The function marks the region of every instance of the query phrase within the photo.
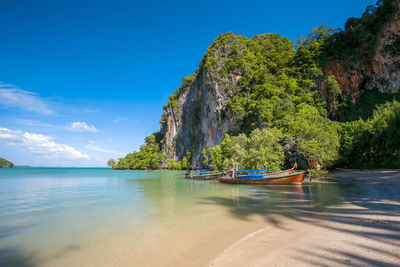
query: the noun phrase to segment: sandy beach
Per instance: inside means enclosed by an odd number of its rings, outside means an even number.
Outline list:
[[[320,210],[295,209],[288,215],[283,216],[277,215],[269,219],[273,223],[240,239],[220,252],[209,264],[209,266],[338,266],[342,265],[351,266],[400,266],[400,170],[341,170],[329,175],[339,182],[355,182],[349,187],[350,195],[344,199],[337,199],[338,203],[336,206],[334,198],[332,205],[321,205]]]
[[[121,172],[122,177],[111,182],[104,171],[99,170],[97,176],[106,175],[102,180],[79,178],[79,181],[87,181],[87,185],[80,183],[69,191],[61,196],[69,197],[69,206],[59,210],[57,205],[66,201],[49,200],[51,210],[45,205],[34,217],[39,223],[22,231],[10,226],[8,241],[4,235],[0,250],[0,266],[195,266],[400,266],[400,170],[376,171],[342,170],[300,186],[286,185],[275,186],[229,185],[206,181],[190,181],[166,172],[160,172],[158,177],[140,178],[144,175],[139,172]],[[94,170],[70,170],[68,175],[74,174],[78,177],[87,177]],[[53,189],[46,191],[40,187],[43,196],[52,196]],[[23,183],[34,183],[36,179],[21,179]],[[51,170],[35,170],[42,176]],[[128,175],[136,175],[140,179],[124,178]],[[100,206],[94,199],[105,199]],[[89,189],[93,191],[94,198],[87,194]],[[53,182],[58,184],[58,179],[48,179]],[[98,181],[105,181],[104,186],[99,185]],[[109,200],[108,196],[119,196]],[[68,183],[70,178],[62,180]],[[18,226],[18,220],[12,221]]]
[[[215,214],[209,212],[207,223],[197,221],[195,232],[192,224],[185,222],[171,225],[168,229],[177,228],[175,232],[159,233],[166,240],[173,240],[173,245],[169,242],[162,244],[151,235],[141,239],[130,231],[98,241],[81,251],[66,254],[48,262],[42,266],[214,266],[373,266],[400,266],[400,171],[386,170],[373,171],[341,170],[313,182],[313,187],[320,187],[313,196],[308,185],[298,186],[271,186],[267,187],[281,196],[297,196],[293,198],[288,197],[272,202],[265,202],[265,198],[241,197],[237,199],[210,198],[206,201],[220,211]],[[335,187],[327,186],[326,183],[341,184]],[[247,185],[241,185],[234,190],[243,189]],[[218,217],[224,212],[228,213],[222,219]],[[142,248],[138,254],[138,241]],[[232,201],[238,201],[236,205],[232,205]],[[337,187],[340,191],[331,190]],[[205,207],[211,211],[211,206]],[[209,221],[215,221],[211,226]]]

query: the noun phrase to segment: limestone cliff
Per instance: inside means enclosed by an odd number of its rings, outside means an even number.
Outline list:
[[[324,80],[329,76],[335,76],[343,93],[351,96],[355,104],[365,90],[377,89],[383,93],[394,93],[400,90],[400,22],[399,1],[387,0],[373,11],[366,11],[361,19],[351,18],[346,30],[329,36],[321,34],[333,42],[326,49],[322,47],[323,42],[318,39],[296,51],[290,41],[275,34],[268,34],[250,39],[230,33],[219,36],[208,49],[195,73],[183,80],[182,85],[170,98],[164,109],[160,123],[161,146],[164,157],[163,168],[169,160],[181,161],[190,152],[192,167],[200,167],[202,163],[202,151],[206,148],[215,146],[223,140],[225,133],[239,133],[257,128],[272,127],[285,128],[286,115],[295,113],[297,106],[305,104],[321,107],[320,114],[324,112],[323,100],[330,100]],[[286,158],[289,163],[296,153],[292,152],[292,145],[288,145]],[[350,44],[353,46],[346,53],[341,50]],[[328,105],[328,114],[335,107]],[[357,57],[352,55],[351,51],[358,51]],[[349,40],[349,36],[354,36],[355,41]],[[389,11],[393,4],[398,7]],[[366,38],[372,38],[370,42],[365,42]],[[322,61],[323,55],[327,61]]]
[[[347,60],[332,60],[327,63],[325,71],[325,78],[330,75],[334,75],[338,81],[343,93],[350,94],[355,104],[364,90],[378,89],[382,93],[394,93],[399,91],[400,87],[400,12],[398,11],[391,15],[391,16],[377,34],[376,42],[374,49],[360,59],[355,60],[351,58]],[[322,81],[319,89],[322,97],[326,100],[327,96],[326,87],[323,81]],[[396,6],[400,7],[399,1]]]
[[[162,150],[167,159],[181,160],[189,151],[192,155],[192,162],[194,167],[201,165],[201,153],[204,148],[215,146],[222,141],[226,132],[237,130],[237,126],[227,106],[227,99],[229,95],[229,88],[235,85],[241,75],[229,75],[227,79],[222,79],[219,73],[231,51],[232,44],[241,45],[235,42],[236,38],[233,34],[231,42],[223,46],[215,47],[217,49],[210,49],[203,59],[197,71],[183,81],[182,86],[170,99],[169,103],[165,106],[160,123],[160,132],[164,138],[162,142]],[[216,61],[216,69],[210,69],[211,64],[207,64],[212,60]],[[210,48],[213,48],[218,44],[214,43]]]

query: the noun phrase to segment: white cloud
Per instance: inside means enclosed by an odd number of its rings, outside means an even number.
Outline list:
[[[12,121],[19,124],[26,126],[40,127],[43,128],[43,127],[50,128],[59,128],[59,126],[57,125],[46,123],[40,121],[27,119],[16,118],[12,118]]]
[[[52,159],[65,159],[69,160],[82,159],[89,159],[89,156],[78,151],[74,148],[70,146],[64,144],[60,144],[53,141],[54,137],[39,134],[35,134],[27,132],[23,133],[22,131],[18,130],[12,130],[5,128],[0,127],[0,139],[4,139],[7,143],[9,145],[17,146],[25,148],[35,154],[39,154]]]
[[[110,150],[102,148],[97,145],[95,145],[93,141],[89,141],[90,144],[88,144],[84,147],[87,149],[99,152],[107,153],[112,154],[113,154],[123,155],[127,153],[125,153],[117,151]]]
[[[118,117],[114,119],[113,122],[115,123],[119,123],[123,121],[126,121],[128,119],[124,117]]]
[[[79,122],[74,122],[70,123],[69,127],[68,129],[72,131],[83,132],[98,132],[94,125],[89,125],[85,122],[81,122],[77,121]]]
[[[80,132],[98,132],[98,129],[93,125],[88,125],[87,123],[83,122],[75,122],[67,123],[63,125],[55,124],[51,124],[40,121],[27,119],[13,118],[12,120],[17,123],[26,126],[30,126],[44,128],[44,127],[49,128],[51,128],[51,130],[56,130]]]
[[[4,84],[0,82],[0,106],[10,108],[18,108],[34,112],[45,115],[52,115],[56,113],[49,108],[45,102],[39,98],[38,94],[21,89],[11,84]]]

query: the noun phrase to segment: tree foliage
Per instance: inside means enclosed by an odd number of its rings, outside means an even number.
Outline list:
[[[235,86],[222,84],[229,96],[228,105],[240,127],[240,132],[249,133],[256,128],[265,127],[280,127],[281,121],[287,114],[294,114],[296,105],[306,103],[318,107],[322,113],[325,106],[316,90],[315,79],[322,75],[322,68],[317,61],[321,38],[329,34],[330,30],[322,26],[315,29],[300,45],[296,52],[293,43],[277,34],[271,34],[257,35],[249,39],[243,36],[238,36],[231,33],[223,34],[210,46],[206,55],[201,63],[215,74],[220,81],[229,80],[240,77]]]
[[[113,159],[109,159],[107,162],[107,166],[109,167],[113,167],[116,163],[117,162]]]
[[[264,169],[263,163],[266,161],[268,164],[269,170],[274,171],[280,170],[283,166],[284,162],[284,154],[283,147],[277,142],[282,136],[282,132],[277,129],[264,129],[262,130],[256,129],[248,136],[241,134],[232,137],[226,134],[225,139],[217,146],[206,149],[203,153],[205,157],[204,164],[213,169],[231,169],[234,162],[238,162],[241,169]]]
[[[139,151],[127,154],[124,158],[120,158],[114,166],[115,169],[156,169],[160,167],[163,159],[163,156],[161,151],[159,142],[157,139],[158,136],[157,133],[153,133],[153,134],[145,138],[145,144],[141,146]]]
[[[315,157],[322,166],[322,167],[329,168],[333,167],[339,157],[338,150],[339,146],[338,123],[332,121],[327,118],[320,115],[317,108],[306,104],[300,104],[297,108],[296,115],[287,117],[287,123],[285,127],[285,133],[290,136],[296,137],[299,151],[305,155],[310,163]]]
[[[341,165],[359,168],[400,168],[400,134],[398,130],[400,127],[400,102],[394,101],[380,105],[373,113],[372,117],[366,120],[362,119],[355,121],[343,123],[340,132],[341,143],[340,150],[341,155],[340,160]]]
[[[375,47],[379,30],[391,17],[398,9],[398,0],[379,0],[375,6],[367,6],[367,7],[361,18],[355,18],[353,17],[349,18],[345,24],[345,29],[334,34],[327,38],[323,49],[324,55],[324,60],[332,59],[349,60],[358,60],[367,57],[372,52]]]
[[[261,168],[264,161],[268,162],[271,170],[277,170],[283,167],[285,160],[283,149],[280,143],[284,135],[295,139],[298,152],[308,159],[317,158],[321,167],[330,168],[337,166],[386,167],[399,166],[398,119],[400,93],[389,95],[375,90],[364,92],[356,106],[350,95],[343,94],[335,76],[324,76],[324,71],[327,61],[338,60],[344,62],[357,61],[368,58],[375,47],[378,33],[383,26],[398,9],[398,0],[379,0],[375,6],[368,6],[361,18],[349,18],[344,26],[344,30],[330,29],[323,24],[313,29],[310,34],[294,44],[286,38],[282,38],[279,34],[269,34],[257,35],[249,38],[231,33],[220,34],[210,46],[201,61],[199,68],[190,76],[182,79],[182,85],[169,97],[169,101],[164,107],[164,113],[160,123],[169,123],[165,114],[173,114],[175,118],[180,119],[182,96],[192,85],[196,79],[200,82],[203,75],[207,74],[227,95],[227,114],[231,114],[237,126],[237,131],[225,135],[225,139],[218,145],[203,151],[205,165],[214,169],[229,169],[234,161],[239,162],[241,168]],[[147,138],[138,152],[134,152],[119,160],[114,168],[132,169],[158,168],[162,165],[170,169],[190,169],[192,161],[190,151],[179,161],[161,153],[161,145],[163,138],[158,132]],[[317,85],[326,84],[327,102],[321,98]],[[199,103],[195,103],[193,124],[199,123]],[[196,135],[190,139],[196,142]]]
[[[0,168],[10,168],[14,166],[13,163],[3,158],[0,158]]]
[[[335,117],[336,118],[337,118],[336,114],[337,108],[337,96],[342,92],[339,84],[335,76],[331,75],[330,76],[329,75],[325,81],[326,87],[326,88],[328,95],[328,101],[330,102],[331,108]]]

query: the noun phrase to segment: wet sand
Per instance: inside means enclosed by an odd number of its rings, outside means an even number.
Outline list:
[[[284,216],[277,214],[270,218],[271,224],[245,236],[224,249],[210,262],[209,266],[357,266],[400,266],[400,170],[371,170],[367,171],[353,170],[340,170],[326,178],[329,183],[329,177],[335,177],[335,181],[344,182],[355,182],[350,188],[350,194],[339,201],[337,205],[321,205],[320,209],[294,209],[291,213]]]
[[[0,266],[198,266],[335,266],[339,265],[368,266],[400,266],[400,171],[367,171],[343,170],[318,179],[311,184],[305,183],[301,186],[285,185],[232,185],[220,184],[215,181],[193,181],[175,177],[163,172],[157,177],[143,178],[141,172],[121,172],[121,175],[137,175],[137,179],[122,177],[110,180],[107,173],[103,173],[102,186],[88,178],[87,185],[78,183],[72,192],[80,190],[76,196],[66,193],[65,197],[77,198],[75,205],[69,200],[69,207],[51,209],[47,212],[46,206],[37,201],[32,203],[43,206],[43,212],[31,217],[40,222],[37,227],[23,228],[22,243],[11,235],[7,242],[0,242]],[[89,205],[94,198],[87,194],[89,187],[96,199],[101,198],[104,202]],[[70,184],[70,179],[54,178],[48,180],[58,184],[59,179]],[[54,221],[48,221],[49,216],[59,210]],[[106,199],[110,196],[119,196],[115,201]],[[47,201],[55,205],[65,202]],[[51,197],[53,190],[44,191]],[[34,183],[29,179],[19,183]],[[75,176],[83,176],[80,170]],[[58,189],[66,189],[63,183]]]

